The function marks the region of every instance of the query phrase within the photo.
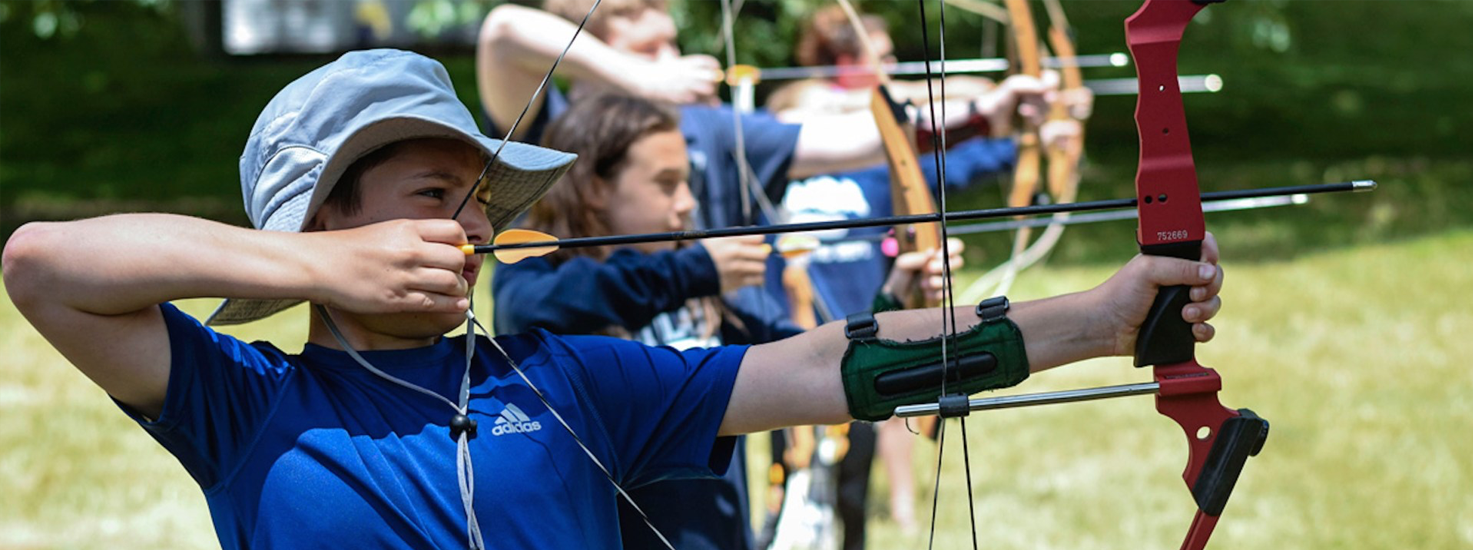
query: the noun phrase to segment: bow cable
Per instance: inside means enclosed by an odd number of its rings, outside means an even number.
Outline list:
[[[456,220],[470,199],[475,196],[499,156],[530,109],[533,102],[537,100],[548,85],[556,69],[603,0],[594,0],[592,5],[577,26],[568,43],[554,60],[531,97],[507,131],[500,144],[487,161],[482,171],[458,206],[451,219]],[[674,550],[673,545],[653,524],[648,516],[614,478],[609,471],[583,442],[579,436],[517,366],[484,327],[480,327],[488,339],[542,401],[547,408],[611,483],[619,494],[638,512],[641,518],[667,548]],[[477,520],[467,504],[469,527],[473,529],[472,548],[476,548],[479,535]],[[473,342],[475,337],[475,327],[480,325],[468,308],[467,313],[467,338]],[[468,448],[458,460],[458,464],[462,459],[469,470]],[[465,480],[461,482],[463,499],[468,499]]]
[[[941,398],[946,396],[950,363],[948,356],[956,342],[958,325],[956,319],[950,259],[948,224],[945,219],[946,205],[946,132],[938,131],[937,124],[935,91],[932,87],[932,74],[929,61],[929,34],[924,0],[917,0],[923,41],[923,53],[926,60],[926,77],[933,145],[932,153],[936,163],[936,176],[939,189],[939,210],[942,214],[940,243],[943,262],[942,335],[942,363]],[[958,417],[962,437],[963,457],[967,490],[968,516],[974,550],[978,548],[974,499],[971,478],[968,439],[964,417]],[[945,2],[939,2],[938,34],[940,67],[939,76],[941,97],[940,120],[946,120],[946,99]],[[933,547],[937,514],[942,460],[944,456],[944,439],[946,424],[943,418],[938,427],[937,465],[928,548]]]

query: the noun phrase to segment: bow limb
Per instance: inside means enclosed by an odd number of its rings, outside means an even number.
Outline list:
[[[1064,14],[1058,0],[1045,0],[1050,21],[1048,37],[1054,55],[1060,62],[1059,69],[1062,81],[1060,99],[1052,102],[1047,119],[1049,123],[1077,121],[1081,127],[1079,132],[1064,139],[1044,143],[1042,148],[1047,159],[1046,183],[1049,194],[1055,203],[1066,204],[1076,200],[1079,178],[1078,167],[1083,155],[1083,118],[1076,118],[1072,112],[1067,98],[1085,91],[1081,70],[1075,62],[1077,55]],[[1032,244],[1028,243],[1028,232],[1021,229],[1015,240],[1013,253],[1007,262],[977,281],[988,283],[982,288],[993,288],[993,295],[1006,294],[1017,273],[1033,265],[1048,255],[1060,239],[1069,216],[1066,212],[1054,216],[1054,220]]]
[[[1041,160],[1040,147],[1036,125],[1024,120],[1018,146],[1018,159],[1014,175],[1013,187],[1008,200],[1009,207],[1025,206],[1031,203],[1039,181]],[[1027,0],[1006,0],[1015,50],[1019,63],[1019,74],[1038,78],[1042,78],[1042,72],[1039,48],[1033,17]]]
[[[1125,21],[1126,39],[1137,69],[1141,89],[1135,115],[1141,147],[1136,183],[1139,217],[1138,242],[1143,253],[1196,260],[1200,256],[1205,227],[1198,183],[1177,76],[1177,51],[1186,26],[1206,4],[1187,0],[1146,0],[1140,9]],[[1268,434],[1268,422],[1247,409],[1230,410],[1217,400],[1222,381],[1217,372],[1196,363],[1191,325],[1181,318],[1182,307],[1189,302],[1189,286],[1162,287],[1140,332],[1135,355],[1136,366],[1152,366],[1158,384],[1157,410],[1178,423],[1189,441],[1189,459],[1182,476],[1199,507],[1181,548],[1197,550],[1204,548],[1248,457],[1258,454]]]
[[[1069,98],[1085,91],[1081,68],[1075,62],[1077,56],[1075,44],[1071,36],[1071,31],[1059,0],[1045,0],[1050,22],[1048,38],[1051,49],[1060,62],[1061,90],[1060,99],[1052,104],[1048,120],[1054,122],[1077,120],[1081,123],[1081,132],[1045,145],[1048,152],[1049,165],[1047,183],[1050,194],[1058,204],[1072,202],[1076,197],[1077,187],[1080,179],[1078,169],[1083,154],[1084,138],[1082,125],[1086,118],[1077,117],[1071,112]]]
[[[1007,10],[995,4],[982,0],[944,0],[945,4],[982,17],[1000,24],[1005,25],[1009,24],[1009,14]]]
[[[1008,205],[1014,207],[1031,205],[1038,190],[1041,173],[1042,154],[1037,125],[1024,119],[1017,145],[1017,155],[1011,190],[1008,197]],[[1033,17],[1027,0],[1006,0],[1014,49],[1019,62],[1019,74],[1041,79],[1042,73],[1039,46]],[[1009,259],[1000,267],[1000,281],[991,294],[998,295],[1006,293],[1020,268],[1021,257],[1028,248],[1032,228],[1023,227],[1016,232]]]
[[[915,133],[908,123],[904,108],[893,100],[888,88],[890,80],[861,20],[850,0],[838,0],[866,53],[866,57],[875,71],[879,83],[871,93],[870,109],[878,128],[891,178],[892,211],[894,215],[935,214],[937,210],[928,184],[920,168],[914,142]],[[933,251],[941,248],[941,235],[938,227],[931,224],[896,227],[896,238],[900,252]],[[926,306],[938,305],[928,299]]]

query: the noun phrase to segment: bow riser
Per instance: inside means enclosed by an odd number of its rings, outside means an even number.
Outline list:
[[[904,109],[897,105],[885,86],[881,85],[876,87],[872,93],[870,108],[880,132],[891,176],[892,211],[897,215],[928,214],[936,213],[935,201],[919,165],[911,138],[914,134],[902,121],[905,117]],[[939,230],[934,227],[919,227],[912,225],[897,228],[896,237],[900,252],[937,250],[941,246]]]
[[[1126,41],[1137,68],[1140,91],[1135,115],[1141,150],[1136,182],[1139,215],[1138,242],[1143,253],[1198,260],[1206,230],[1177,71],[1178,47],[1188,23],[1207,4],[1217,0],[1146,0],[1140,9],[1125,21]],[[1161,288],[1137,337],[1136,366],[1155,365],[1154,374],[1158,385],[1157,410],[1180,425],[1188,440],[1189,458],[1182,476],[1199,506],[1182,548],[1196,550],[1204,548],[1248,457],[1257,454],[1267,437],[1268,423],[1249,410],[1226,409],[1216,397],[1223,383],[1217,372],[1199,365],[1194,358],[1195,342],[1191,324],[1180,317],[1190,299],[1187,285]]]
[[[1135,115],[1141,148],[1136,184],[1141,218],[1137,238],[1144,252],[1175,256],[1195,260],[1200,254],[1200,243],[1205,235],[1197,178],[1177,76],[1177,57],[1179,43],[1189,22],[1205,5],[1191,0],[1149,0],[1125,22],[1127,44],[1137,69],[1140,89]]]

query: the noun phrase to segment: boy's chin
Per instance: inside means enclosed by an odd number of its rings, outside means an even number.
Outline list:
[[[400,338],[408,339],[431,338],[442,336],[465,324],[466,318],[464,313],[402,313],[376,316],[369,324],[372,331]]]

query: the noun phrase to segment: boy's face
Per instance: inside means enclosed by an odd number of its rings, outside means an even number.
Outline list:
[[[324,230],[339,230],[399,219],[449,219],[474,184],[484,167],[480,150],[459,140],[445,139],[425,139],[404,143],[392,157],[364,172],[359,181],[360,208],[355,213],[347,214],[336,208],[324,207],[315,215],[316,226]],[[465,320],[462,314],[397,314],[393,315],[359,316],[359,320],[376,332],[403,337],[428,337],[441,335]],[[483,186],[457,217],[470,243],[485,243],[494,232],[482,205],[489,196],[490,190]],[[461,274],[470,289],[474,287],[482,262],[481,256],[468,256]]]
[[[688,182],[690,168],[684,137],[679,131],[662,131],[643,136],[630,147],[622,169],[615,177],[612,193],[602,204],[611,231],[617,234],[637,234],[676,231],[687,229],[690,214],[695,205]],[[674,242],[635,244],[636,249],[647,253],[673,249]]]
[[[618,16],[610,18],[600,38],[611,47],[617,50],[656,61],[680,57],[680,52],[675,43],[676,35],[676,28],[672,18],[666,11],[647,7],[629,16]]]

